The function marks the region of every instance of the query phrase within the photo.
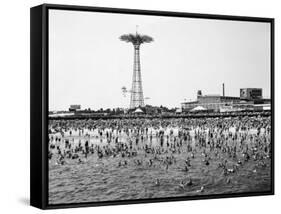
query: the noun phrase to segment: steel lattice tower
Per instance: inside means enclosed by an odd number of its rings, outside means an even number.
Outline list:
[[[144,105],[144,99],[143,92],[141,75],[140,58],[140,45],[144,43],[149,43],[153,41],[153,38],[149,36],[145,35],[141,35],[136,32],[136,34],[126,34],[121,36],[120,39],[122,41],[128,42],[133,44],[134,48],[134,64],[133,75],[131,93],[130,106],[131,110],[132,108],[143,107]]]

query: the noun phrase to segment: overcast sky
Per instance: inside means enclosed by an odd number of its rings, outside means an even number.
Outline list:
[[[139,33],[148,35],[154,38],[154,42],[142,45],[140,51],[144,97],[149,97],[149,100],[144,100],[146,104],[171,107],[181,107],[179,103],[196,99],[196,93],[199,88],[204,94],[222,94],[222,83],[225,83],[225,91],[227,96],[239,96],[239,88],[252,87],[263,88],[263,97],[270,98],[270,23],[264,23],[183,18],[117,14],[58,10],[50,10],[49,15],[49,110],[66,110],[72,104],[81,104],[83,108],[97,109],[102,108],[129,107],[130,95],[124,97],[121,88],[124,86],[131,89],[133,70],[133,45],[119,40],[120,34],[135,33],[137,24]]]

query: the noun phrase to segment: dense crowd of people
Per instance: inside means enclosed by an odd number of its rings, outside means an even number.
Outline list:
[[[250,117],[246,116],[244,117],[214,118],[164,119],[136,119],[78,120],[49,120],[49,165],[64,165],[76,163],[81,164],[87,163],[88,159],[101,161],[107,159],[114,158],[117,160],[111,162],[117,167],[128,167],[159,168],[168,171],[170,167],[175,166],[184,173],[188,173],[192,166],[195,158],[200,158],[202,166],[206,167],[215,164],[220,173],[227,178],[229,174],[233,175],[249,161],[255,162],[256,167],[253,173],[260,168],[264,168],[268,166],[268,161],[271,157],[271,118],[258,116]],[[185,188],[194,184],[191,176],[187,180],[183,180],[179,185],[180,188]],[[155,178],[154,182],[156,186],[161,185],[161,180]],[[201,192],[204,191],[204,185],[197,191]]]

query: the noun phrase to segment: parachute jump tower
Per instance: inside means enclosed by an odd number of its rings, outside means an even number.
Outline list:
[[[139,107],[144,107],[144,99],[143,92],[141,75],[140,58],[140,48],[141,44],[153,42],[153,38],[149,36],[145,35],[138,34],[137,30],[135,34],[125,34],[121,36],[120,35],[120,40],[128,43],[132,43],[134,48],[134,67],[133,72],[132,87],[130,92],[131,94],[130,103],[130,107],[131,109]]]

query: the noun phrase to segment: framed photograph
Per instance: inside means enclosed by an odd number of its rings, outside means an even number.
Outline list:
[[[31,8],[31,181],[30,185],[31,205],[43,209],[124,204],[233,197],[268,195],[274,194],[274,19],[268,18],[121,9],[44,4]]]

